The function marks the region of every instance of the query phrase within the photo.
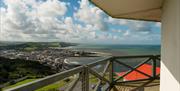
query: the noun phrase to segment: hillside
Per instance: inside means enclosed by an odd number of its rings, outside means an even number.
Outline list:
[[[60,42],[31,42],[17,43],[8,43],[0,42],[0,50],[6,50],[11,49],[22,50],[29,51],[34,50],[47,48],[58,47],[66,47],[70,46],[74,46],[78,45],[74,43]]]
[[[49,67],[41,64],[37,61],[24,60],[20,59],[9,59],[1,57],[0,58],[0,84],[4,83],[5,82],[10,81],[14,79],[20,78],[26,76],[42,77],[53,74],[56,72]]]

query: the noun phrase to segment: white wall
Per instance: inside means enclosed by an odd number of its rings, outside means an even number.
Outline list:
[[[160,91],[180,91],[180,0],[165,0],[165,2],[163,6],[162,23],[162,49],[161,53],[162,57],[161,68],[160,89]]]

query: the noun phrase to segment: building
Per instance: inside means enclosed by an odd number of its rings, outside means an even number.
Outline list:
[[[153,21],[157,22],[157,21],[162,23],[162,37],[161,46],[162,44],[161,53],[161,66],[160,85],[160,91],[180,91],[180,42],[180,0],[89,0],[92,2],[98,7],[114,18],[132,19],[136,20]]]

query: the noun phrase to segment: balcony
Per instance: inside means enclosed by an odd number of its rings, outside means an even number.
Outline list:
[[[73,79],[69,83],[62,87],[60,91],[92,91],[90,90],[97,91],[153,91],[159,91],[159,76],[160,76],[158,68],[160,67],[160,55],[144,55],[142,56],[109,56],[86,65],[82,65],[53,75],[25,84],[18,86],[14,88],[8,89],[5,91],[33,91],[35,90],[56,82],[62,80],[69,78]],[[97,80],[94,84],[91,78],[96,78]],[[142,70],[142,67],[146,67],[144,68]],[[149,66],[144,66],[147,65]]]

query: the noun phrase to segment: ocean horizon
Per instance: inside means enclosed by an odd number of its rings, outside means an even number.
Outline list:
[[[160,55],[160,53],[161,45],[128,45],[122,44],[124,45],[117,44],[105,45],[85,44],[80,44],[80,45],[68,47],[68,48],[76,50],[87,51],[100,52],[109,53],[115,56],[128,55]]]

